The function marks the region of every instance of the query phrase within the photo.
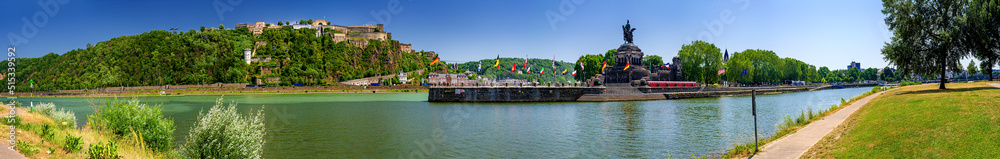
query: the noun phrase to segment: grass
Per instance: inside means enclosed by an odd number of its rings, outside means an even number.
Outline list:
[[[872,100],[806,153],[804,158],[994,158],[1000,154],[1000,127],[1000,89],[989,86],[982,82],[974,83],[947,83],[947,90],[939,90],[937,85],[920,85],[905,87],[887,93]]]
[[[138,143],[131,139],[119,137],[112,134],[91,129],[89,125],[79,129],[65,126],[55,126],[62,123],[57,124],[52,118],[44,115],[40,112],[28,112],[27,108],[20,107],[16,116],[17,121],[14,123],[0,122],[0,127],[9,128],[13,124],[19,132],[14,133],[19,147],[20,152],[29,158],[87,158],[87,154],[91,145],[97,144],[100,142],[114,141],[118,143]],[[169,152],[158,152],[133,144],[118,144],[118,153],[124,158],[176,158]],[[9,106],[0,106],[0,112],[10,112]],[[6,141],[9,140],[9,135],[1,135],[0,140]],[[49,128],[45,128],[47,124]]]
[[[873,87],[872,90],[868,91],[849,100],[841,99],[841,105],[833,105],[828,109],[815,111],[811,108],[801,112],[797,117],[785,116],[779,125],[776,125],[777,129],[775,134],[772,136],[767,138],[759,139],[757,144],[762,147],[756,147],[758,150],[763,148],[763,146],[780,138],[793,133],[812,122],[835,112],[841,108],[863,98],[876,93],[882,91],[882,87]],[[723,153],[721,158],[738,158],[751,156],[754,152],[756,143],[750,142],[748,143],[738,143]]]

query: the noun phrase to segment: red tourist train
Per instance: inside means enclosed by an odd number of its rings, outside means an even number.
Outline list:
[[[650,81],[646,83],[648,83],[649,87],[697,87],[697,83],[696,82],[678,81]]]

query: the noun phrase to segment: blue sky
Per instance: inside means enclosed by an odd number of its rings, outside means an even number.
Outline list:
[[[426,1],[418,0],[332,1],[287,1],[235,0],[198,0],[101,1],[87,0],[0,1],[2,25],[3,44],[12,45],[17,44],[18,57],[38,57],[51,52],[59,54],[112,38],[174,27],[184,31],[202,26],[216,27],[220,24],[230,27],[237,23],[248,23],[261,20],[271,23],[304,19],[325,19],[339,25],[357,25],[382,22],[395,40],[412,44],[415,50],[436,51],[447,62],[461,62],[497,57],[526,57],[575,61],[580,55],[602,53],[623,43],[621,27],[628,19],[635,28],[635,43],[648,55],[658,55],[667,58],[675,56],[682,45],[695,40],[705,40],[731,52],[753,49],[774,50],[780,57],[792,57],[817,66],[827,66],[833,69],[843,69],[852,61],[862,62],[862,67],[884,67],[887,63],[883,60],[879,50],[890,35],[884,24],[880,1],[717,0],[701,1],[664,1],[556,0],[478,1],[456,0]],[[49,2],[58,5],[58,10],[46,9],[38,4]],[[26,24],[23,18],[38,31],[24,31]],[[217,11],[218,4],[225,4],[233,9]],[[25,39],[11,41],[11,35]]]

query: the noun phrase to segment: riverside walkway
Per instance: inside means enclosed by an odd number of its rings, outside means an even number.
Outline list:
[[[849,105],[830,115],[809,124],[795,132],[768,144],[764,146],[760,153],[750,157],[753,158],[799,158],[814,145],[825,136],[845,121],[852,114],[872,99],[882,94],[884,92],[880,92],[875,94],[868,96]]]

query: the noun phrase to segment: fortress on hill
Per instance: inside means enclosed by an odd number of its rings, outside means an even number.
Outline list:
[[[369,40],[388,41],[392,41],[392,33],[386,32],[384,28],[383,24],[366,24],[358,26],[350,26],[334,25],[326,20],[320,19],[307,24],[289,24],[276,25],[260,21],[253,23],[240,23],[235,25],[235,29],[247,29],[252,33],[254,37],[258,37],[265,32],[271,29],[280,29],[284,28],[299,29],[307,28],[316,30],[315,37],[328,36],[335,42],[348,42],[348,44],[360,47],[368,46]],[[255,41],[253,48],[244,48],[244,59],[247,64],[258,62],[272,62],[271,56],[265,57],[257,57],[257,48],[267,45],[268,41]],[[265,83],[280,83],[281,77],[268,77],[266,78],[254,78],[250,81],[255,85],[259,85]],[[395,43],[399,49],[400,53],[415,53],[420,54],[425,52],[415,52],[412,48],[412,44]],[[261,66],[259,74],[262,76],[272,73],[276,66]],[[433,56],[434,52],[428,52],[429,56]],[[210,31],[216,28],[209,28]],[[392,56],[400,56],[398,55],[389,55]],[[386,61],[391,63],[393,61]]]

